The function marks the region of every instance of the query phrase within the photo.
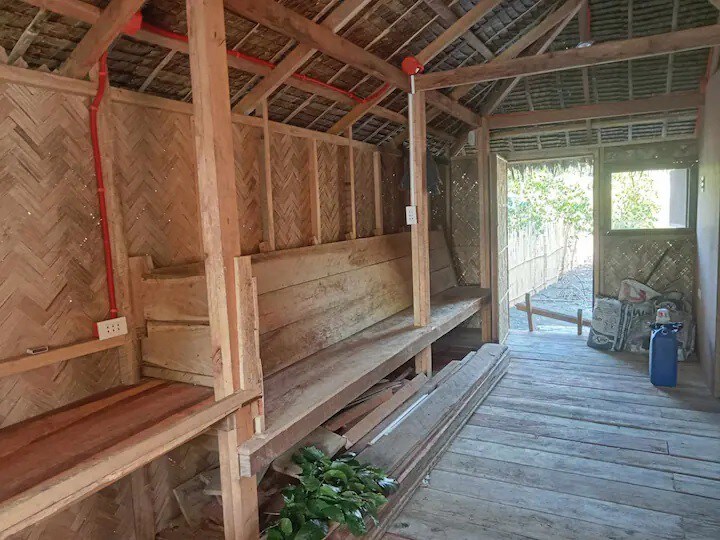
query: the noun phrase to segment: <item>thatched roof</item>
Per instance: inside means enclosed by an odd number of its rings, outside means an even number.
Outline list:
[[[339,34],[397,66],[405,56],[416,54],[450,25],[429,6],[434,2],[422,0],[374,0]],[[703,50],[593,67],[589,69],[591,103],[639,98],[674,91],[700,89],[708,61],[708,50]],[[706,0],[590,0],[592,40],[598,42],[715,24],[719,12]],[[110,82],[116,86],[178,100],[191,100],[188,56],[123,35],[114,42],[109,54]],[[693,133],[695,122],[686,118],[676,121],[593,129],[591,141],[586,130],[521,137],[494,142],[495,149],[520,150],[635,139],[650,136],[675,136]],[[565,107],[586,103],[580,69],[526,78],[502,103],[497,112],[522,111]],[[558,0],[505,0],[472,28],[472,33],[496,56],[558,4]],[[309,94],[291,86],[282,86],[268,99],[271,119],[324,132],[350,110],[350,105]],[[38,33],[23,56],[30,69],[45,66],[52,70],[59,66],[82,38],[90,25],[57,14],[47,13],[36,19],[33,28]],[[228,46],[268,61],[279,62],[295,44],[292,40],[226,11]],[[319,52],[299,71],[365,98],[384,83]],[[1,0],[0,5],[0,45],[10,52],[39,10],[28,0]],[[155,26],[186,34],[185,0],[148,0],[143,10],[144,20]],[[463,37],[450,45],[427,66],[428,72],[485,62],[484,56]],[[375,144],[387,142],[403,129],[399,124],[368,114],[354,126],[354,137]],[[285,0],[280,2],[310,19],[321,20],[340,0]],[[230,72],[231,96],[236,103],[260,78],[233,68]],[[551,51],[576,46],[581,41],[577,16],[551,45]],[[494,85],[480,83],[460,102],[478,112]],[[458,120],[442,113],[430,125],[455,137],[468,127]],[[406,96],[397,90],[381,104],[398,113],[406,110]],[[449,5],[458,17],[473,7],[477,0],[433,0]],[[93,5],[104,8],[107,0],[90,0]],[[441,149],[448,141],[434,140],[434,148]]]

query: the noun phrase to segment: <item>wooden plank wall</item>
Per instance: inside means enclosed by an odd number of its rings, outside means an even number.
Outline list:
[[[2,115],[0,194],[0,349],[4,358],[24,353],[26,348],[37,345],[59,346],[92,337],[92,321],[104,319],[108,311],[100,230],[88,124],[88,98],[0,82],[0,108]],[[4,427],[120,384],[119,354],[116,349],[0,379],[0,426]],[[129,482],[126,478],[73,506],[17,534],[13,538],[53,539],[134,539],[134,525]]]

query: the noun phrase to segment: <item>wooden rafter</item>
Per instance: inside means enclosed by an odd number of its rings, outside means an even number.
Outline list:
[[[568,0],[565,4],[548,16],[545,20],[530,31],[502,54],[498,56],[497,61],[501,61],[517,57],[528,47],[525,43],[529,44],[528,56],[544,54],[558,36],[581,9],[583,0]],[[517,77],[505,80],[499,83],[485,100],[482,108],[481,115],[491,115],[524,77]]]
[[[273,69],[271,73],[256,85],[251,92],[242,98],[234,108],[233,111],[249,114],[261,100],[266,98],[312,57],[317,50],[309,45],[301,44],[294,49]],[[351,21],[371,0],[347,0],[332,12],[321,24],[336,33]]]
[[[712,25],[703,27],[631,39],[607,42],[589,47],[572,49],[545,54],[533,57],[523,57],[501,62],[492,62],[482,65],[468,67],[416,76],[416,86],[417,90],[427,90],[472,83],[476,83],[522,76],[534,75],[583,67],[662,55],[720,45],[720,25]]]
[[[43,9],[39,9],[38,11],[21,35],[17,42],[16,42],[8,56],[7,64],[13,64],[18,59],[22,57],[38,35],[37,26],[45,20],[48,16],[49,12]]]
[[[81,0],[20,0],[25,3],[93,25],[97,22],[103,11],[99,8]],[[291,78],[285,83],[309,94],[316,94],[323,97],[347,105],[352,106],[357,103],[349,96],[330,88],[319,87],[307,81]],[[189,51],[187,43],[170,39],[141,29],[132,38],[187,55]],[[230,68],[264,77],[270,74],[272,68],[261,64],[252,62],[233,56],[227,56],[227,63]],[[383,107],[376,107],[371,110],[377,116],[396,122],[398,114]],[[406,119],[403,115],[399,115],[406,124]]]
[[[447,23],[451,25],[457,21],[459,17],[447,4],[444,0],[423,0],[435,13]],[[494,53],[469,29],[462,36],[466,43],[474,49],[488,61],[495,57]]]
[[[525,112],[492,115],[488,117],[490,129],[503,129],[535,125],[568,122],[591,119],[655,113],[662,112],[696,109],[704,103],[704,96],[698,92],[676,92],[642,99],[577,106],[563,109],[554,109]]]
[[[344,38],[334,33],[331,29],[311,21],[299,14],[271,0],[260,2],[252,0],[225,0],[226,7],[231,11],[318,50],[334,58],[361,70],[404,90],[409,91],[409,81],[402,71]]]
[[[64,64],[60,68],[58,72],[62,75],[75,78],[81,78],[87,75],[90,70],[98,61],[102,55],[108,48],[114,39],[122,33],[123,28],[130,19],[140,8],[145,0],[112,0],[108,6],[75,48]]]
[[[446,47],[460,37],[492,9],[499,4],[500,0],[483,0],[453,24],[417,55],[417,59],[421,64],[425,64],[431,60]],[[389,86],[385,91],[381,91],[372,99],[365,103],[357,105],[330,129],[330,133],[339,133],[345,130],[370,111],[372,107],[378,105],[396,89]],[[467,119],[476,115],[458,103],[452,107],[447,108],[443,111],[456,116],[455,112],[465,109],[462,113],[463,118],[457,118],[467,123]],[[436,102],[438,93],[426,95],[427,99],[434,103]],[[470,126],[476,126],[478,122],[473,122]]]

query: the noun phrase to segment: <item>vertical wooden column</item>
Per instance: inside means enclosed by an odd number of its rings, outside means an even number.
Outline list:
[[[105,95],[98,112],[98,140],[100,148],[105,189],[115,283],[116,296],[120,315],[127,318],[129,332],[124,345],[119,351],[120,357],[120,379],[123,384],[134,384],[140,380],[140,347],[133,312],[128,251],[124,227],[124,220],[120,195],[115,182],[114,169],[114,134],[112,114],[112,101],[113,93],[106,82]],[[155,538],[155,522],[149,482],[148,469],[146,465],[130,474],[134,520],[134,529],[137,540],[151,540]],[[91,71],[90,79],[97,82],[97,67]]]
[[[349,225],[350,229],[346,235],[346,240],[352,240],[357,238],[357,218],[356,205],[355,182],[355,171],[354,152],[352,127],[347,129],[348,145],[348,187],[350,215]]]
[[[275,234],[273,200],[271,154],[271,136],[269,128],[269,118],[267,100],[263,99],[261,103],[261,107],[263,122],[263,132],[262,137],[263,143],[261,148],[262,158],[262,162],[261,180],[262,184],[260,192],[262,218],[263,224],[263,241],[260,245],[260,252],[275,251]]]
[[[257,371],[242,368],[241,350],[248,348],[253,344],[242,345],[240,337],[254,335],[254,328],[244,328],[247,317],[241,316],[241,307],[246,310],[251,306],[239,305],[246,295],[240,293],[242,266],[235,263],[240,254],[239,221],[236,193],[223,0],[186,0],[189,36],[198,186],[207,283],[211,346],[215,368],[215,395],[218,400],[240,389],[248,389],[260,384]],[[237,444],[253,435],[253,422],[250,407],[245,407],[227,419],[218,429],[225,539],[256,539],[259,535],[256,481],[254,477],[240,478]]]
[[[321,216],[319,181],[318,151],[316,138],[308,138],[309,169],[310,193],[311,226],[312,230],[312,236],[311,243],[315,245],[322,243]]]
[[[417,215],[417,224],[411,226],[414,325],[419,327],[429,325],[431,317],[430,293],[429,236],[429,205],[427,183],[426,97],[424,91],[409,95],[409,125],[410,159],[411,206],[415,206]],[[423,372],[430,376],[432,375],[431,347],[427,347],[415,357],[416,372]]]
[[[375,221],[374,236],[384,235],[383,211],[382,196],[382,168],[381,155],[380,151],[373,151],[373,167],[374,189],[374,201]]]
[[[479,243],[481,251],[480,256],[479,281],[480,286],[488,289],[492,287],[492,258],[496,255],[492,254],[491,229],[491,217],[492,213],[491,200],[490,147],[490,136],[486,117],[481,119],[481,127],[475,130],[479,197]],[[493,329],[496,322],[492,317],[492,304],[486,304],[480,310],[482,338],[484,342],[491,342],[493,335]],[[491,302],[496,301],[492,297]]]

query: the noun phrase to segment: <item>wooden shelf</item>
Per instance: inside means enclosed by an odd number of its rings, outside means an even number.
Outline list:
[[[255,392],[241,392],[215,402],[212,389],[174,382],[149,380],[137,385],[120,387],[0,430],[0,522],[0,537],[5,537],[42,519],[95,492],[194,437],[229,414],[258,397]]]
[[[477,287],[454,287],[432,297],[431,325],[424,327],[413,327],[413,308],[402,311],[267,378],[264,383],[265,395],[266,431],[242,444],[239,448],[241,474],[248,476],[259,472],[274,459],[295,444],[357,396],[478,311],[489,295],[488,290]]]

